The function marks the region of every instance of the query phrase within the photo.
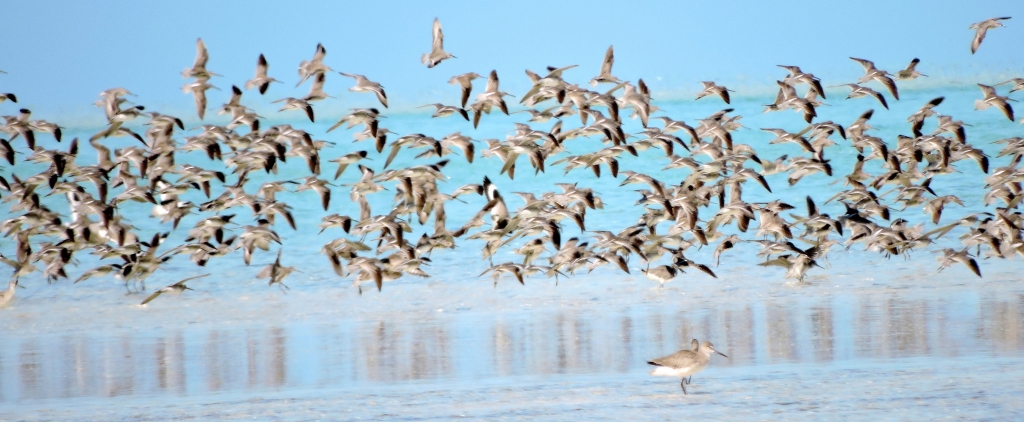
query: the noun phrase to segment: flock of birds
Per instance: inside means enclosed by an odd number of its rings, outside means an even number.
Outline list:
[[[0,306],[11,302],[19,279],[39,271],[50,282],[69,277],[67,269],[84,252],[98,256],[101,264],[77,276],[74,283],[101,276],[117,277],[130,290],[144,290],[143,281],[172,259],[185,254],[197,265],[239,254],[247,266],[258,253],[281,244],[280,220],[298,230],[291,206],[274,196],[282,191],[315,191],[325,212],[341,187],[322,174],[324,161],[336,164],[333,181],[359,170],[346,186],[359,215],[327,215],[318,226],[320,232],[338,234],[321,249],[336,275],[381,288],[384,282],[408,275],[426,277],[432,250],[454,248],[460,239],[480,239],[495,285],[504,273],[521,282],[537,274],[555,278],[609,264],[629,273],[631,260],[647,263],[639,271],[663,285],[689,268],[717,277],[711,266],[685,257],[690,247],[713,246],[715,267],[723,254],[743,243],[759,244],[763,265],[786,268],[785,278],[800,280],[836,245],[860,245],[891,257],[922,248],[959,227],[963,248],[937,251],[941,269],[959,262],[981,277],[976,258],[1024,255],[1021,214],[1024,138],[1006,138],[1000,156],[1013,156],[1008,166],[989,169],[989,156],[967,142],[965,123],[936,110],[944,98],[933,99],[908,118],[911,135],[888,141],[872,135],[870,109],[846,125],[815,119],[826,95],[820,79],[796,66],[780,66],[789,73],[778,82],[778,94],[765,113],[789,109],[801,114],[809,126],[796,133],[766,127],[775,137],[770,143],[794,143],[806,154],[769,159],[732,137],[742,118],[730,107],[690,124],[658,113],[645,82],[623,81],[613,75],[614,51],[609,46],[598,75],[588,81],[598,92],[562,78],[577,66],[549,67],[544,74],[526,70],[533,87],[517,98],[522,110],[512,110],[495,71],[489,73],[484,91],[471,100],[477,72],[451,77],[461,94],[460,104],[431,104],[434,118],[462,118],[476,127],[483,116],[493,112],[530,114],[506,139],[477,140],[457,132],[438,138],[419,133],[396,135],[381,125],[382,112],[377,106],[353,109],[328,129],[362,127],[353,138],[374,141],[373,150],[343,151],[292,124],[263,127],[259,114],[243,104],[243,90],[233,85],[231,97],[216,112],[232,116],[227,125],[204,124],[185,137],[183,120],[129,102],[130,90],[116,87],[102,92],[97,103],[109,124],[87,140],[99,159],[87,164],[80,155],[78,138],[55,150],[36,145],[36,135],[48,132],[61,143],[61,125],[31,118],[30,110],[3,117],[0,153],[10,165],[28,161],[46,169],[28,176],[6,171],[0,178],[2,202],[10,204],[10,216],[0,224],[4,236],[14,239],[16,255],[0,257],[13,270],[8,290],[0,295]],[[556,190],[539,195],[515,192],[526,204],[512,211],[497,184],[488,177],[445,194],[438,186],[451,153],[473,163],[476,153],[501,162],[500,173],[512,179],[524,164],[541,173],[559,165],[565,173],[580,168],[622,179],[621,186],[637,184],[639,222],[616,232],[586,228],[587,212],[604,207],[601,196],[578,183],[559,183]],[[810,195],[803,214],[781,200],[751,204],[743,199],[743,185],[749,180],[771,193],[765,175],[787,172],[789,186],[814,173],[835,174],[826,153],[838,143],[848,143],[860,153],[850,173],[835,175],[846,187],[824,202],[840,202],[846,210],[834,217],[820,211]],[[953,173],[962,160],[974,161],[986,175],[985,205],[995,209],[939,223],[945,207],[964,203],[954,195],[939,195],[930,186],[931,178]],[[332,96],[324,92],[325,79],[334,72],[326,63],[327,50],[319,44],[312,58],[298,64],[299,84],[311,81],[307,96],[279,98],[280,112],[299,111],[315,123],[314,104]],[[898,81],[918,78],[917,58],[895,76],[864,59],[852,58],[865,70],[847,98],[871,96],[888,109],[886,95],[864,84],[878,83],[898,101]],[[200,38],[194,64],[183,71],[184,91],[194,96],[198,119],[204,120],[211,79],[219,75],[207,69],[208,51]],[[619,170],[619,155],[636,155],[657,148],[670,169],[679,169],[680,179],[667,182],[638,171]],[[142,234],[119,210],[125,202],[149,203],[168,231]],[[478,213],[455,227],[447,223],[445,203],[478,195]],[[1011,99],[980,83],[982,94],[975,108],[995,107],[1013,122]],[[288,159],[299,157],[309,170],[303,180],[253,181],[256,176],[272,178]],[[455,56],[444,50],[441,22],[434,20],[432,49],[421,60],[430,69]],[[259,55],[254,77],[241,85],[262,95],[278,80],[270,76],[266,57]],[[280,245],[276,260],[257,275],[284,290],[286,278],[297,268],[283,264]],[[383,86],[362,75],[340,73],[355,80],[349,91],[373,93],[382,108],[389,107]],[[930,229],[888,216],[892,208],[920,207],[936,226]],[[169,233],[188,215],[200,216],[183,243],[165,246]],[[178,156],[199,152],[222,167],[208,168],[176,163]],[[698,99],[708,96],[730,103],[731,89],[706,81]],[[1000,27],[1005,17],[978,22],[972,48],[975,52],[989,29]],[[417,165],[387,170],[401,150],[418,150]],[[388,189],[394,197],[391,209],[373,210],[367,197]],[[623,121],[627,113],[640,120],[642,131],[627,135]],[[107,138],[132,137],[139,144],[112,150]],[[182,293],[186,278],[154,293],[143,304],[163,293]],[[589,238],[562,238],[564,224],[575,225]],[[512,250],[521,260],[493,263],[497,251]],[[43,198],[65,197],[67,209],[50,209]],[[569,144],[584,144],[594,152],[570,155]],[[869,175],[863,165],[876,160],[885,171]],[[386,154],[381,168],[373,169],[364,160]],[[415,238],[412,227],[428,227],[432,217],[433,230]],[[1024,89],[1024,79],[1013,79],[1010,92]],[[557,121],[548,131],[530,124]],[[934,132],[922,132],[927,120],[935,120]],[[5,93],[0,101],[18,102],[14,93]],[[670,264],[651,266],[664,256]],[[578,118],[581,125],[563,129]],[[696,352],[715,351],[710,344]]]

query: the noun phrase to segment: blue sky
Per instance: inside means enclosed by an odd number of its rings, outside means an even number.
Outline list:
[[[230,86],[251,78],[259,53],[269,58],[271,75],[284,81],[267,92],[267,99],[304,95],[309,85],[295,88],[297,63],[312,56],[318,41],[328,48],[327,64],[339,71],[364,74],[384,85],[393,104],[401,108],[432,102],[456,103],[458,90],[446,84],[449,77],[472,70],[482,74],[497,68],[505,90],[520,94],[530,88],[523,69],[541,70],[546,66],[581,65],[565,74],[566,79],[584,83],[597,73],[605,48],[614,44],[616,52],[615,75],[630,81],[643,77],[656,93],[699,91],[699,80],[713,80],[739,87],[769,86],[786,73],[777,64],[796,64],[824,79],[827,85],[851,82],[863,72],[848,56],[873,59],[880,68],[895,72],[916,56],[922,60],[919,70],[939,78],[974,78],[981,74],[1015,74],[1023,68],[1019,44],[1024,35],[1024,1],[915,2],[861,1],[854,3],[792,1],[780,8],[773,2],[747,1],[699,2],[648,2],[634,7],[623,2],[591,1],[549,5],[541,0],[506,3],[475,1],[415,2],[301,2],[296,5],[257,1],[249,2],[15,2],[4,4],[4,35],[0,37],[0,71],[0,92],[12,92],[39,117],[101,115],[91,105],[101,90],[122,85],[139,95],[136,102],[157,108],[189,110],[192,99],[181,92],[181,71],[192,63],[195,39],[202,36],[211,53],[208,68],[225,76],[211,81],[224,91],[210,93],[211,108],[227,98]],[[458,56],[430,70],[419,64],[419,56],[429,50],[431,21],[438,16],[444,26],[447,50]],[[971,23],[995,16],[1018,16],[990,33],[977,55],[970,55]],[[329,94],[342,96],[352,81],[335,74],[326,84]],[[1,114],[11,114],[13,105],[0,104]]]

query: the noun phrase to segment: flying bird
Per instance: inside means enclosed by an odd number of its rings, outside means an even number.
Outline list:
[[[444,37],[439,19],[435,18],[432,29],[432,48],[430,52],[422,55],[421,62],[429,68],[431,68],[443,61],[450,58],[455,58],[455,56],[447,52],[445,52],[443,47]]]
[[[590,83],[592,86],[596,86],[601,83],[608,83],[617,84],[623,81],[611,74],[612,67],[614,63],[614,55],[613,46],[609,46],[606,52],[601,66],[600,73],[595,77],[591,79]]]
[[[195,276],[183,279],[159,290],[158,290],[141,302],[140,306],[145,305],[164,293],[174,294],[177,295],[186,290],[193,290],[185,285],[185,283],[192,280],[208,276],[211,274],[202,274],[204,275]]]
[[[254,78],[246,82],[245,85],[246,90],[249,90],[258,87],[260,94],[264,94],[272,82],[281,82],[268,76],[268,64],[263,54],[260,54],[258,61]]]
[[[976,32],[971,45],[971,51],[973,55],[976,52],[980,46],[986,35],[988,30],[1000,27],[1005,27],[998,21],[1011,19],[1011,17],[995,17],[997,18],[992,18],[970,25],[969,29],[976,30]]]
[[[354,92],[374,92],[381,104],[386,108],[388,107],[387,98],[382,85],[376,82],[371,81],[362,75],[339,72],[343,76],[354,78],[357,84],[349,89],[349,91]]]
[[[919,64],[920,60],[919,58],[914,58],[905,69],[898,71],[896,75],[896,80],[911,80],[916,78],[920,76],[928,76],[921,73],[916,70],[916,66]]]
[[[978,83],[977,84],[984,94],[984,98],[975,101],[975,110],[983,110],[993,106],[998,107],[1008,119],[1012,121],[1014,120],[1014,112],[1011,106],[1008,102],[1009,98],[997,94],[995,88],[991,86]]]

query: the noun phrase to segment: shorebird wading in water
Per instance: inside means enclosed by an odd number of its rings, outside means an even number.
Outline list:
[[[690,379],[692,375],[700,372],[707,367],[710,362],[712,353],[716,353],[725,357],[729,357],[722,353],[716,351],[712,343],[707,341],[700,343],[694,338],[691,343],[693,349],[689,350],[681,350],[667,356],[651,360],[647,363],[656,367],[650,374],[654,376],[669,376],[682,378],[680,385],[685,395],[687,393],[684,385],[690,384]]]

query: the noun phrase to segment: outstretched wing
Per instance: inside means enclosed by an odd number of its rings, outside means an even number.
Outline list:
[[[443,44],[444,38],[441,26],[439,19],[435,18],[432,29],[433,39],[432,45],[434,50],[443,50]]]

